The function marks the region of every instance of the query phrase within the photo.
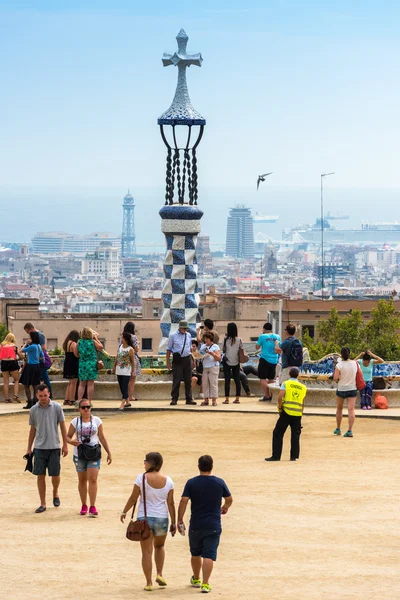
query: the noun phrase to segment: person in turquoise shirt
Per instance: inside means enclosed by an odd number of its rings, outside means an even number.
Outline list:
[[[276,366],[279,360],[279,356],[275,349],[281,340],[279,335],[272,332],[272,327],[271,323],[265,323],[263,327],[263,332],[259,337],[256,344],[256,349],[261,349],[261,354],[258,367],[258,374],[263,392],[263,396],[259,401],[271,401],[272,397],[268,385],[269,384],[274,382],[276,378]]]
[[[360,405],[363,410],[372,410],[373,377],[373,365],[383,363],[383,359],[374,354],[369,350],[367,350],[359,354],[356,359],[361,370],[366,386],[360,392],[361,400]]]

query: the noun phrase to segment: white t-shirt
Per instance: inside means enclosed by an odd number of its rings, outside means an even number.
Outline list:
[[[356,385],[357,363],[353,360],[349,359],[346,361],[340,360],[337,364],[337,368],[340,372],[340,378],[338,382],[338,391],[351,391],[357,389]]]
[[[87,445],[94,446],[99,443],[98,433],[98,429],[102,423],[101,418],[92,415],[92,422],[82,422],[82,432],[81,429],[81,421],[80,417],[74,418],[71,423],[75,430],[75,436],[78,441],[82,441],[82,438],[89,437],[90,434],[90,441]],[[78,457],[78,448],[74,445],[74,455]]]
[[[209,355],[206,351],[207,347],[209,351],[213,352],[220,351],[220,347],[216,344],[212,344],[209,348],[206,344],[202,344],[201,348],[200,349],[200,353],[203,355],[204,352],[203,364],[203,368],[207,368],[215,366],[219,366],[219,361],[215,360],[214,357]]]
[[[167,476],[165,485],[163,488],[159,489],[152,488],[147,482],[147,477],[146,480],[146,499],[147,517],[168,518],[168,510],[166,502],[169,491],[174,489],[174,484],[171,478]],[[134,483],[139,487],[141,491],[138,510],[137,517],[144,517],[143,497],[142,488],[143,474],[139,474]]]

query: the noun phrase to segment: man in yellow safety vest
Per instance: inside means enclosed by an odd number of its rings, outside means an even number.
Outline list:
[[[289,371],[289,379],[282,383],[280,392],[278,398],[278,410],[280,415],[273,432],[272,451],[272,456],[264,460],[269,461],[280,461],[282,452],[283,442],[283,437],[289,425],[291,429],[291,441],[290,460],[294,461],[299,458],[300,450],[301,419],[303,413],[304,401],[307,390],[306,386],[298,381],[299,371],[298,367],[291,367]]]

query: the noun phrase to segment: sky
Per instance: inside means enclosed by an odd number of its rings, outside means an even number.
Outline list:
[[[158,212],[164,202],[165,150],[159,135],[157,117],[170,106],[176,84],[177,68],[162,68],[162,53],[176,50],[176,35],[183,26],[189,37],[188,52],[202,52],[204,65],[188,69],[188,84],[193,106],[207,118],[206,132],[198,151],[200,205],[204,212],[203,228],[215,244],[224,242],[228,209],[239,201],[264,214],[278,214],[280,228],[314,220],[318,216],[320,172],[335,171],[335,175],[326,180],[326,208],[350,213],[354,226],[365,220],[399,219],[400,174],[398,169],[400,84],[398,74],[400,51],[400,2],[389,1],[251,0],[205,0],[198,2],[103,0],[0,0],[0,239],[27,240],[37,231],[61,230],[82,233],[98,230],[121,231],[122,199],[128,188],[136,199],[137,244],[163,243]],[[256,191],[257,174],[273,170],[271,177]]]

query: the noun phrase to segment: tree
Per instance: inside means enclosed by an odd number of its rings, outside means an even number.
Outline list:
[[[5,324],[1,324],[0,322],[0,341],[1,343],[9,332],[7,327]]]
[[[367,346],[376,354],[386,360],[400,360],[400,345],[398,333],[397,333],[400,328],[400,315],[396,308],[395,304],[392,300],[379,300],[376,308],[371,311],[371,319],[366,325],[366,336]]]
[[[353,310],[341,318],[335,306],[333,307],[327,320],[317,322],[318,341],[316,343],[308,334],[306,330],[302,336],[303,344],[309,349],[311,359],[316,360],[332,352],[339,352],[343,346],[349,347],[353,356],[368,349],[386,360],[400,360],[400,343],[397,332],[400,328],[400,316],[392,299],[390,300],[379,300],[376,308],[371,311],[371,319],[368,323],[363,320],[361,311]]]

